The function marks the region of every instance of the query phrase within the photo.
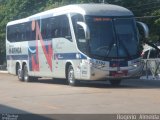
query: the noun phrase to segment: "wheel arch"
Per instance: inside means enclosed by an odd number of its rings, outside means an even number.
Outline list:
[[[65,65],[65,78],[67,78],[68,70],[69,66],[72,65],[73,66],[71,62],[69,61],[67,61]]]
[[[69,60],[67,60],[65,64],[65,76],[67,79],[67,77],[68,68],[71,64],[72,66],[75,71],[75,67],[73,61]]]
[[[27,65],[27,63],[28,62],[24,61],[22,63],[22,70],[23,70],[25,65]],[[27,68],[28,68],[28,67],[27,66]]]

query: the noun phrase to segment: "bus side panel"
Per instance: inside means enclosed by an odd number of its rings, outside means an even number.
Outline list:
[[[7,41],[6,44],[6,51],[7,65],[7,69],[9,73],[17,75],[16,74],[16,64],[19,64],[20,66],[20,68],[22,68],[22,64],[24,63],[28,64],[28,43],[26,42],[14,42],[12,43]]]
[[[67,40],[69,39],[63,38],[55,38],[55,40],[54,38],[52,42],[53,46],[53,71],[54,77],[59,78],[65,78],[65,67],[68,60],[69,63],[69,60],[71,64],[74,64],[74,62],[73,62],[76,58],[76,52],[77,54],[76,45],[75,46],[74,42]]]

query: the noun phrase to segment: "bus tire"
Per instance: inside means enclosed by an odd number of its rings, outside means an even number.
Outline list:
[[[16,67],[16,75],[17,75],[19,80],[22,81],[23,81],[23,76],[22,71],[19,64],[17,64]]]
[[[16,75],[18,75],[18,72],[20,68],[20,64],[18,63],[16,63]]]
[[[119,80],[109,80],[110,84],[113,86],[119,86],[121,82],[121,79],[117,79]]]
[[[71,65],[69,65],[67,73],[67,80],[69,85],[72,86],[76,86],[78,84],[78,80],[75,79],[73,66]]]
[[[23,81],[26,82],[30,82],[31,78],[28,74],[28,68],[26,63],[23,68]]]
[[[23,81],[23,74],[21,69],[19,67],[17,75],[19,80],[22,81]]]

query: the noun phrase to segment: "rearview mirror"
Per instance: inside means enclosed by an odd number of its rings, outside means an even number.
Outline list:
[[[140,36],[141,34],[142,40],[147,40],[149,37],[149,29],[147,25],[145,23],[141,22],[137,22],[137,27],[139,31]]]
[[[90,39],[90,32],[88,26],[83,22],[77,22],[78,25],[82,26],[83,30],[84,30],[85,38],[86,40]]]

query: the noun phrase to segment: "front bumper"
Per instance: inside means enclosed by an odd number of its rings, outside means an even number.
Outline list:
[[[120,71],[121,73],[125,73],[123,74],[113,75],[110,73],[114,72],[117,73],[119,72],[115,70],[117,69],[110,68],[110,69],[105,71],[101,69],[94,68],[94,71],[93,69],[90,76],[90,80],[98,80],[113,79],[127,79],[140,78],[142,74],[143,66],[144,65],[139,65],[141,66],[131,68],[127,67],[129,68],[125,67],[125,68],[122,67]],[[127,71],[127,73],[122,72],[124,71]]]

